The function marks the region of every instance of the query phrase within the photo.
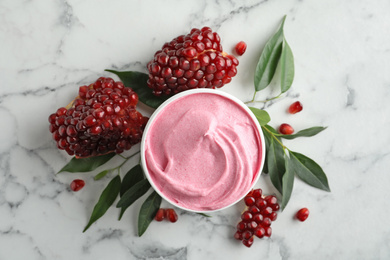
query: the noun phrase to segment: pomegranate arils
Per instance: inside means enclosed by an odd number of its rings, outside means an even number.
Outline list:
[[[280,125],[279,130],[280,133],[286,135],[290,135],[294,133],[294,130],[291,125],[284,123]]]
[[[289,108],[288,111],[290,114],[294,114],[299,112],[302,111],[303,107],[301,103],[299,101],[295,101],[297,102],[292,103]]]
[[[254,205],[255,201],[255,198],[250,196],[248,196],[244,198],[244,201],[247,206],[251,206]]]
[[[232,77],[234,77],[237,73],[238,60],[234,57],[223,52],[220,42],[220,37],[208,27],[204,27],[200,29],[193,28],[189,34],[179,36],[163,45],[162,49],[156,52],[153,59],[147,65],[149,72],[148,86],[152,89],[154,94],[158,96],[165,94],[170,95],[193,88],[218,88],[230,82]]]
[[[241,220],[237,225],[237,230],[234,236],[237,240],[242,240],[242,242],[245,246],[249,247],[253,244],[253,240],[254,236],[261,238],[266,237],[270,237],[272,233],[271,223],[277,219],[277,211],[280,207],[276,197],[271,195],[269,196],[263,196],[261,189],[256,189],[251,191],[244,197],[244,201],[246,205],[246,209],[241,215],[242,222]]]
[[[308,218],[309,214],[309,210],[307,208],[303,208],[299,210],[296,214],[296,218],[301,221],[303,222],[304,221]]]
[[[254,240],[253,235],[250,239],[246,240],[244,240],[246,239],[242,240],[242,242],[245,246],[250,247],[252,246]]]
[[[125,88],[122,82],[116,82],[110,78],[105,78],[101,77],[94,83],[87,86],[81,86],[79,89],[79,96],[66,108],[59,108],[56,113],[49,116],[50,130],[59,148],[64,150],[70,155],[76,155],[76,157],[86,157],[104,154],[111,152],[120,153],[131,148],[135,144],[141,140],[142,134],[148,118],[142,116],[135,108],[138,101],[138,96],[131,88]]]
[[[161,208],[159,209],[158,210],[154,218],[156,221],[162,221],[165,217],[165,210]]]
[[[245,53],[247,46],[247,45],[244,41],[240,41],[240,42],[236,44],[235,49],[236,53],[241,56],[242,55]]]
[[[170,222],[175,223],[178,219],[178,217],[174,209],[170,208],[169,208],[165,210],[165,214],[166,212],[165,216]]]
[[[71,190],[76,192],[82,189],[85,185],[85,184],[84,180],[78,179],[76,179],[72,181],[70,185]]]

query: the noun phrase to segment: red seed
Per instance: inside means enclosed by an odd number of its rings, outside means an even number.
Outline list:
[[[247,248],[248,246],[248,248],[252,246],[254,240],[253,235],[251,238],[247,240],[243,239],[242,242]]]
[[[301,103],[299,101],[295,101],[297,102],[292,103],[289,108],[288,111],[290,114],[294,114],[299,112],[302,111],[303,107]]]
[[[241,216],[241,217],[243,221],[248,222],[252,219],[252,215],[249,211],[245,211]]]
[[[309,214],[309,210],[307,208],[303,208],[299,210],[296,214],[296,218],[302,222],[306,220],[308,218]]]
[[[70,185],[71,190],[76,192],[82,189],[85,185],[85,184],[84,180],[78,179],[76,179],[72,181]]]
[[[236,231],[235,235],[234,233],[234,238],[238,240],[242,240],[243,239],[242,232],[238,231]]]
[[[170,208],[169,208],[165,210],[166,214],[165,216],[170,222],[175,223],[178,219],[178,217],[174,209]]]
[[[165,210],[161,208],[157,210],[157,212],[154,219],[157,221],[162,221],[165,217]]]
[[[237,54],[241,56],[242,55],[245,53],[247,46],[247,44],[243,41],[241,41],[235,46],[235,50]]]
[[[286,135],[290,135],[294,133],[294,130],[291,125],[284,123],[280,125],[279,130],[280,133]]]
[[[244,201],[247,206],[251,206],[254,205],[255,201],[255,198],[251,196],[246,196],[244,199]]]
[[[258,226],[260,227],[257,227],[254,233],[254,235],[255,235],[260,238],[263,238],[265,234],[265,230],[262,226]]]

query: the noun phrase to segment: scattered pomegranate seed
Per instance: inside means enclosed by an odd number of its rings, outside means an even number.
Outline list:
[[[241,41],[235,46],[235,50],[237,54],[241,56],[242,55],[245,53],[247,46],[247,44],[243,41]]]
[[[309,214],[309,210],[307,208],[303,208],[299,210],[296,214],[296,218],[302,222],[306,220],[308,218]]]
[[[272,221],[276,220],[277,216],[276,210],[277,212],[280,207],[275,196],[264,196],[261,189],[256,189],[249,192],[244,199],[246,205],[246,209],[244,211],[241,215],[241,221],[237,225],[237,229],[234,238],[241,241],[245,246],[250,247],[253,243],[254,236],[261,238],[266,237],[270,237],[272,233],[271,225]]]
[[[165,218],[165,209],[160,208],[157,212],[154,219],[155,219],[155,220],[160,222],[161,221]]]
[[[175,223],[178,219],[178,217],[174,209],[170,208],[169,208],[165,210],[165,214],[166,212],[165,216],[170,222]]]
[[[290,135],[295,132],[294,131],[294,130],[291,125],[284,123],[280,125],[279,130],[280,133],[286,135]]]
[[[292,103],[289,108],[288,111],[290,114],[294,114],[299,112],[302,111],[303,108],[301,103],[299,101],[295,101],[297,102]]]
[[[84,180],[78,179],[76,179],[72,181],[70,185],[71,190],[76,192],[82,189],[85,185],[85,184]]]

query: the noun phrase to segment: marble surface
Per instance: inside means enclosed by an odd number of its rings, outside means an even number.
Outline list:
[[[0,5],[0,116],[2,128],[0,135],[0,260],[87,259],[390,259],[390,211],[389,206],[390,130],[390,62],[390,2],[385,0],[371,1],[276,1],[172,1],[14,0],[1,0]],[[114,207],[86,232],[82,232],[100,193],[112,176],[94,182],[93,177],[97,172],[78,174],[65,173],[55,174],[71,158],[57,149],[48,130],[47,118],[55,109],[68,103],[75,95],[78,86],[92,82],[99,76],[110,76],[104,69],[145,71],[145,65],[164,42],[195,27],[210,26],[220,34],[225,50],[230,52],[237,42],[243,40],[248,44],[247,52],[240,58],[239,73],[223,90],[247,102],[252,97],[254,68],[264,44],[276,29],[286,13],[285,34],[295,56],[296,76],[291,90],[281,99],[257,107],[266,109],[272,117],[271,125],[276,126],[285,122],[292,124],[297,130],[316,125],[328,126],[327,130],[317,136],[285,142],[287,146],[316,160],[327,174],[332,192],[326,192],[312,188],[296,179],[291,201],[273,225],[273,236],[269,239],[257,239],[251,248],[247,248],[232,238],[243,204],[239,203],[208,218],[179,210],[179,221],[175,224],[153,222],[145,234],[140,238],[136,236],[136,222],[140,202],[135,203],[125,214],[122,221],[117,221],[118,212]],[[294,214],[300,207],[308,207],[312,213],[304,224],[293,219]],[[305,110],[295,115],[286,114],[286,107],[297,99],[303,103]],[[83,178],[87,185],[77,193],[70,191],[69,184],[75,178]],[[263,174],[257,186],[269,194],[277,193]],[[276,89],[259,92],[256,99],[264,99],[278,93]],[[139,157],[125,164],[124,171],[136,164]],[[149,115],[153,111],[141,105],[140,110]],[[117,165],[122,159],[116,158],[110,164]],[[140,147],[134,147],[128,154],[136,152]]]

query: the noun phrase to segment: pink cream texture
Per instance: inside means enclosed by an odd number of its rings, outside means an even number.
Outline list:
[[[247,111],[231,100],[218,94],[206,93],[197,93],[179,98],[160,111],[148,131],[145,146],[145,158],[150,177],[157,189],[167,198],[181,207],[196,211],[209,211],[223,208],[235,202],[245,195],[253,185],[260,170],[262,148],[260,136],[255,124]]]

